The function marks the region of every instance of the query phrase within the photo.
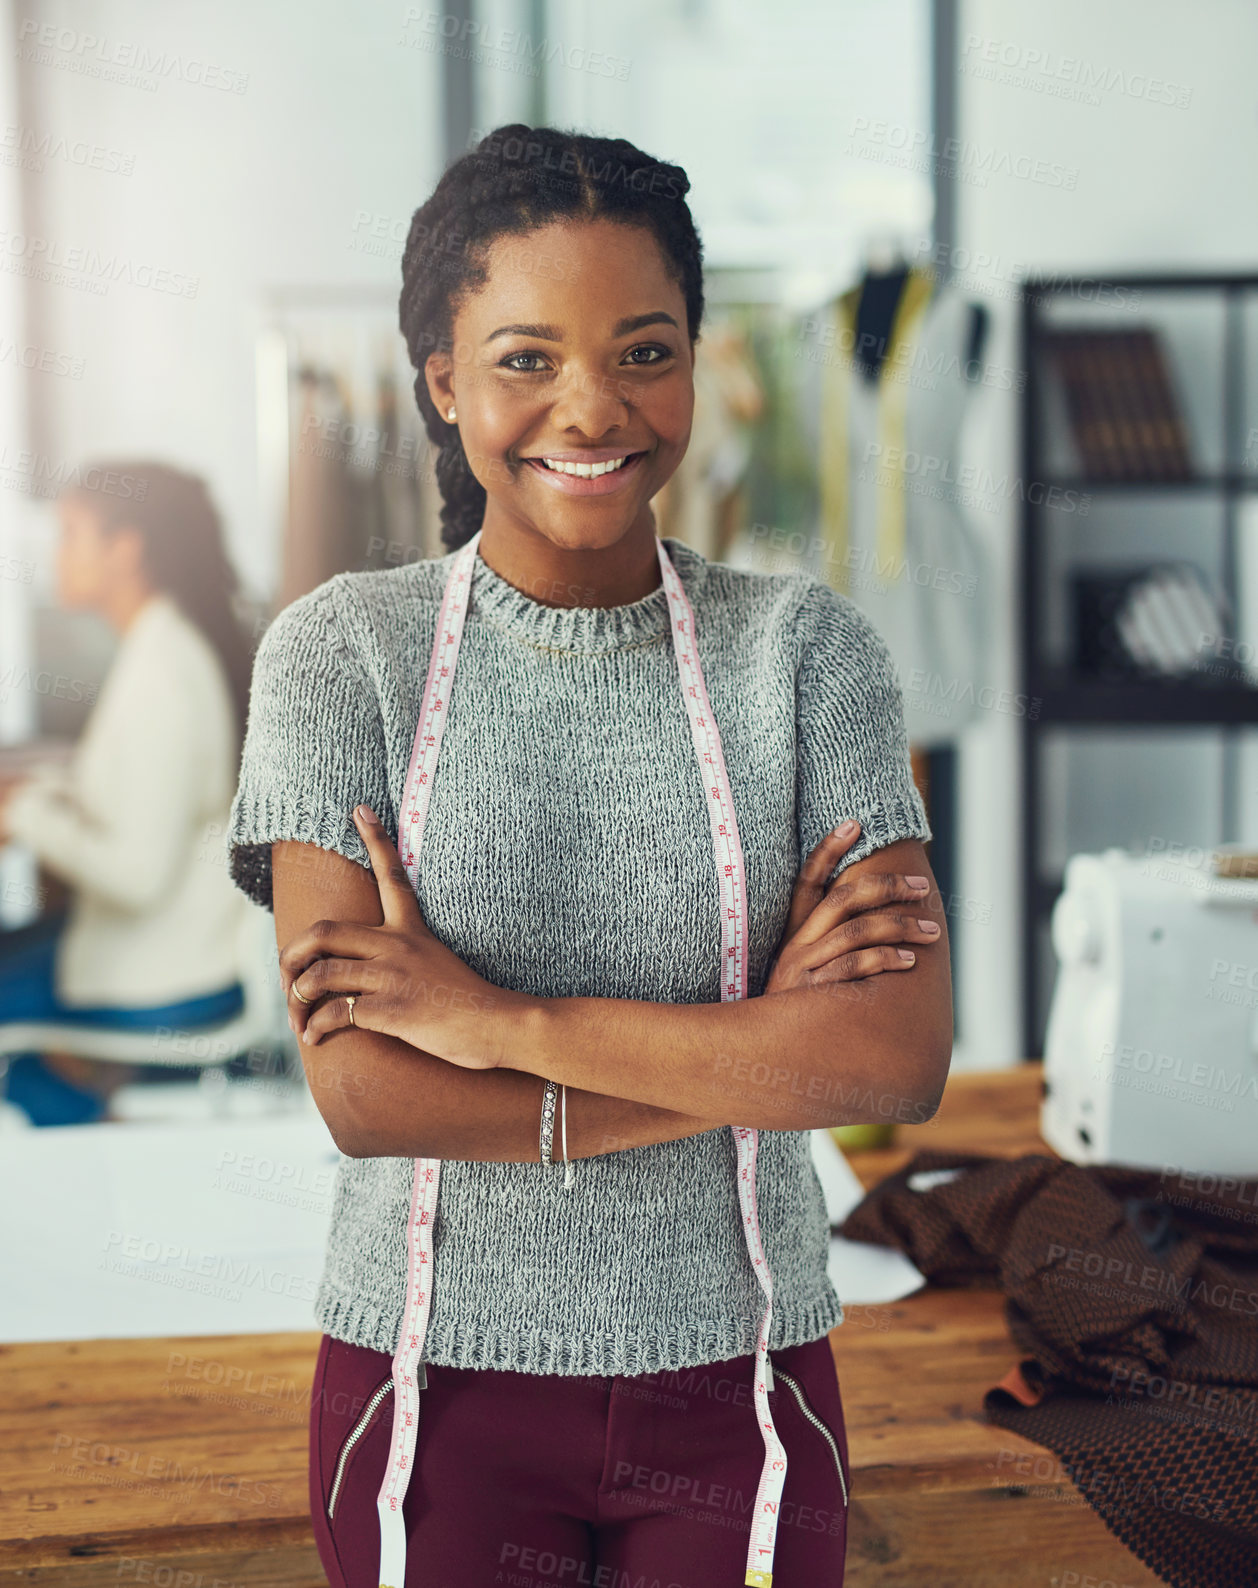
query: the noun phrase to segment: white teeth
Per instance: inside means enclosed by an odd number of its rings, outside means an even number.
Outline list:
[[[583,478],[595,477],[616,470],[627,460],[622,457],[613,460],[591,464],[583,464],[564,462],[543,458],[543,463],[550,469]]]

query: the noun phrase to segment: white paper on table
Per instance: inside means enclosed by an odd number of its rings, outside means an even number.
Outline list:
[[[926,1285],[925,1277],[901,1251],[877,1243],[857,1242],[832,1234],[829,1248],[828,1275],[843,1304],[883,1304],[901,1299]],[[827,1129],[811,1130],[813,1159],[823,1192],[829,1224],[839,1225],[865,1196],[865,1189]]]
[[[7,1211],[0,1229],[0,1271],[16,1281],[0,1287],[0,1342],[274,1332],[315,1329],[313,1300],[322,1269],[338,1151],[318,1115],[292,1120],[222,1120],[7,1130],[0,1151],[0,1203]],[[892,1248],[831,1237],[827,1272],[844,1304],[876,1304],[901,1299],[926,1283],[914,1264]],[[830,1224],[839,1224],[864,1196],[864,1189],[827,1130],[813,1130],[812,1150]]]
[[[315,1329],[314,1296],[322,1271],[338,1152],[321,1117],[56,1127],[6,1131],[0,1143],[0,1203],[7,1211],[0,1229],[0,1271],[13,1281],[0,1286],[0,1341],[21,1341],[256,1333]]]

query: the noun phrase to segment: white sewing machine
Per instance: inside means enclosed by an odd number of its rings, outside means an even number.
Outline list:
[[[1135,856],[1116,849],[1070,859],[1052,918],[1052,943],[1060,964],[1046,1032],[1041,1132],[1062,1157],[1078,1162],[1258,1177],[1258,881],[1226,877],[1182,860]]]

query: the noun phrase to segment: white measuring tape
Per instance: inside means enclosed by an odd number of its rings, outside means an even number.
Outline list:
[[[381,1538],[379,1588],[404,1588],[407,1541],[402,1506],[413,1467],[419,1412],[419,1390],[424,1384],[422,1353],[431,1302],[433,1222],[437,1206],[440,1160],[415,1159],[411,1207],[407,1230],[408,1270],[406,1303],[399,1342],[393,1360],[394,1406],[390,1453],[377,1502]],[[722,907],[721,1000],[730,1001],[747,996],[746,881],[744,859],[720,740],[695,645],[693,610],[659,535],[654,538],[667,598],[681,688],[707,798]],[[481,531],[477,532],[456,555],[443,597],[399,818],[398,852],[413,887],[418,889],[418,860],[464,624]],[[766,1453],[752,1515],[744,1588],[771,1588],[776,1533],[787,1462],[773,1422],[767,1397],[770,1378],[768,1344],[772,1315],[772,1284],[761,1238],[756,1199],[757,1129],[731,1126],[737,1150],[737,1186],[749,1256],[766,1298],[754,1359],[753,1396]]]

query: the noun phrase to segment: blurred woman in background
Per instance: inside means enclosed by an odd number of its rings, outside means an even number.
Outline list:
[[[0,1021],[55,1019],[132,1030],[203,1025],[232,1017],[244,1006],[237,954],[242,898],[226,874],[223,836],[238,769],[253,657],[234,607],[239,582],[226,552],[219,518],[203,480],[163,464],[108,462],[81,476],[132,482],[125,494],[73,487],[59,498],[58,598],[63,606],[97,613],[121,635],[118,650],[68,766],[47,765],[0,785],[0,842],[18,840],[72,890],[68,912],[0,936]],[[88,1122],[108,1117],[108,1098],[135,1068],[56,1053],[12,1057],[2,1091],[36,1125]]]

